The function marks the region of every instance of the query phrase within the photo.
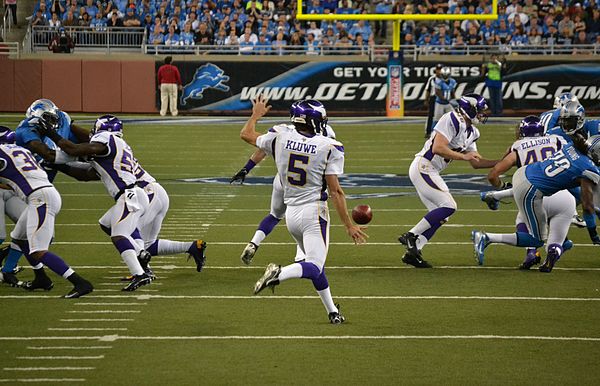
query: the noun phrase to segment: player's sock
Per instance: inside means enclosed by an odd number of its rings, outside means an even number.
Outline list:
[[[277,279],[281,282],[289,279],[296,278],[302,278],[303,276],[303,268],[302,263],[295,263],[291,264],[281,268],[281,271]]]
[[[323,269],[320,274],[317,278],[312,280],[315,288],[320,297],[322,302],[328,313],[339,312],[333,301],[331,294],[330,289],[327,278],[325,274],[325,270]]]
[[[446,220],[449,217],[455,212],[455,209],[446,207],[441,207],[433,210],[426,214],[422,220],[413,228],[409,231],[419,236],[417,242],[417,248],[420,249],[427,243]]]
[[[520,232],[516,232],[517,241],[516,245],[520,247],[529,247],[538,248],[542,246],[543,246],[544,242],[534,237],[528,233]]]
[[[513,196],[513,192],[512,189],[503,189],[505,190],[495,191],[490,191],[490,193],[494,199],[498,200],[502,200],[502,199],[511,197]]]
[[[505,234],[489,233],[485,233],[488,237],[490,242],[494,243],[498,243],[511,245],[516,246],[517,244],[517,233]]]
[[[65,278],[67,278],[75,272],[59,257],[51,252],[47,251],[40,259],[41,262],[56,274]]]
[[[5,260],[4,265],[2,269],[2,272],[8,273],[13,271],[17,266],[22,253],[19,247],[15,243],[11,243],[7,257]]]
[[[122,238],[114,243],[116,248],[121,255],[123,260],[127,266],[129,270],[132,275],[140,275],[144,273],[144,271],[139,262],[137,258],[137,254],[135,249],[131,241],[127,238]]]
[[[258,246],[259,246],[262,241],[271,233],[274,228],[281,220],[270,214],[262,220],[260,224],[251,241],[253,243]]]
[[[39,270],[43,270],[44,264],[40,261],[36,259],[35,259],[29,254],[29,250],[27,245],[26,244],[21,246],[24,254],[29,263],[34,271],[34,273]]]
[[[184,242],[174,241],[163,239],[158,239],[147,248],[147,250],[152,256],[174,254],[178,254],[188,252],[193,246],[195,242]]]

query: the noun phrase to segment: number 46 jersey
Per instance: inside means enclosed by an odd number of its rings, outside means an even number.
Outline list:
[[[571,144],[566,144],[561,150],[557,152],[551,157],[543,161],[534,163],[526,167],[525,172],[527,178],[531,184],[546,195],[551,195],[561,190],[570,189],[580,185],[579,178],[585,178],[597,185],[600,181],[600,171],[589,157],[578,152]]]
[[[257,138],[257,146],[267,153],[275,158],[276,166],[284,188],[284,204],[292,206],[296,206],[314,202],[326,200],[325,191],[327,187],[324,179],[324,175],[338,175],[343,174],[344,162],[344,149],[342,143],[330,138],[320,135],[306,136],[295,130],[277,132],[271,131]]]
[[[521,167],[524,166],[547,159],[562,148],[562,146],[567,143],[559,136],[555,135],[546,135],[548,136],[536,137],[529,137],[520,139],[514,142],[510,150],[516,153],[517,159],[517,167]]]
[[[131,149],[123,139],[116,135],[106,131],[102,131],[94,135],[90,139],[90,143],[95,142],[105,144],[108,150],[106,154],[100,154],[95,156],[90,161],[92,166],[99,175],[108,192],[113,198],[126,189],[130,188],[135,184],[137,179],[134,173],[134,168],[136,163]]]

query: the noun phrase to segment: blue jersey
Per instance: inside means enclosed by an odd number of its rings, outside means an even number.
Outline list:
[[[585,178],[597,185],[600,181],[600,171],[590,158],[578,152],[571,144],[567,144],[562,149],[546,160],[526,166],[525,173],[527,178],[531,184],[545,195],[548,196],[562,190],[574,188],[580,185],[579,178]]]
[[[600,120],[585,120],[582,130],[586,135],[587,138],[594,135],[598,135],[600,132]],[[546,134],[549,135],[553,134],[560,136],[567,141],[568,144],[573,142],[570,136],[565,133],[559,125],[548,130]]]
[[[546,111],[540,115],[540,120],[546,132],[548,132],[548,130],[553,128],[559,125],[558,120],[560,116],[560,109],[556,109],[554,110]]]
[[[437,78],[435,82],[435,88],[441,91],[443,96],[444,100],[440,99],[436,94],[436,98],[435,102],[440,104],[444,104],[444,105],[448,104],[457,85],[457,82],[452,78],[445,80],[441,78]]]

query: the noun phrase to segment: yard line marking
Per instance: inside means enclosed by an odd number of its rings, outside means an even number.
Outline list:
[[[135,319],[61,319],[58,321],[65,322],[124,322],[135,321]]]
[[[100,355],[96,356],[17,356],[16,359],[35,360],[81,360],[90,360],[103,359],[106,357],[103,355]]]
[[[80,349],[84,350],[107,349],[111,349],[114,347],[112,346],[28,346],[27,349],[32,350],[80,350]]]
[[[103,283],[96,283],[97,285],[106,286],[122,286],[125,284],[123,283],[105,282]],[[159,286],[164,284],[162,283],[154,283],[153,281],[152,285],[157,285]]]
[[[105,303],[85,302],[82,302],[78,303],[74,303],[75,305],[82,306],[91,306],[89,305],[96,306],[138,306],[147,305],[147,303],[136,302],[122,303]],[[126,298],[126,295],[122,297]]]
[[[500,266],[496,267],[490,266],[474,266],[436,266],[432,269],[461,269],[484,270],[517,270],[517,266]],[[406,269],[410,270],[414,270],[413,267],[402,265],[396,266],[328,266],[327,270],[338,269],[359,269],[382,269],[386,270],[393,269],[398,269],[402,270]],[[264,270],[264,267],[254,266],[243,266],[206,266],[202,269],[244,270],[249,269]],[[598,271],[600,268],[594,267],[584,268],[586,267],[576,267],[570,268],[560,267],[556,267],[552,270],[565,271]],[[190,269],[190,266],[163,265],[165,266],[152,265],[154,272],[164,269],[170,270],[177,269]],[[114,266],[73,266],[74,269],[100,269],[119,268]],[[119,290],[94,290],[94,292],[122,292]],[[159,290],[141,289],[137,291],[148,292],[156,292]]]
[[[137,310],[95,310],[91,311],[85,310],[87,311],[65,311],[68,313],[92,314],[97,313],[101,314],[108,313],[116,313],[114,314],[121,313],[141,313],[141,311]]]
[[[129,329],[125,328],[46,328],[50,331],[126,331]]]
[[[2,369],[5,371],[69,371],[90,370],[95,370],[95,367],[32,367],[12,368],[8,368],[6,367]]]
[[[94,336],[65,336],[61,337],[55,336],[47,337],[43,336],[33,337],[0,337],[0,341],[62,340],[93,340],[114,342],[118,340],[143,341],[151,340],[162,341],[214,340],[522,340],[545,341],[567,341],[600,342],[600,337],[572,336],[546,336],[496,335],[490,334],[488,335],[313,335],[234,335],[177,336],[130,336],[116,335]],[[95,369],[86,367],[31,367],[27,368],[4,368],[4,370],[24,371],[49,370],[78,370]]]
[[[17,382],[22,383],[28,383],[57,382],[84,382],[87,380],[83,378],[20,378],[18,379],[0,379],[0,383],[13,383]]]

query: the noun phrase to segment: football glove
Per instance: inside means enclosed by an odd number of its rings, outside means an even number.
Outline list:
[[[241,184],[243,184],[248,173],[248,171],[245,167],[241,169],[230,179],[230,184],[235,183],[233,182],[238,182]]]

